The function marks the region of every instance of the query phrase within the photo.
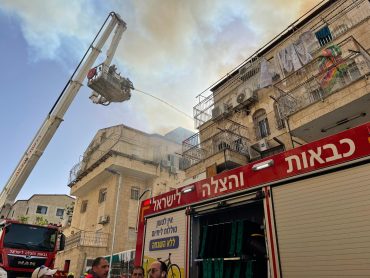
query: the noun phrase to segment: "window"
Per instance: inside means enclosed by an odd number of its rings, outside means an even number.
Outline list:
[[[244,148],[242,141],[242,138],[239,138],[234,141],[235,146],[234,150],[238,152],[242,152]]]
[[[253,117],[255,127],[256,131],[256,135],[257,139],[261,139],[267,137],[270,133],[269,125],[266,112],[264,109],[260,109],[256,111]]]
[[[107,188],[104,188],[100,190],[99,193],[98,203],[102,203],[106,200],[107,194]]]
[[[26,215],[28,215],[29,210],[29,206],[28,208],[27,206]]]
[[[332,35],[328,26],[324,26],[324,27],[320,29],[320,30],[315,33],[315,35],[320,44],[320,46],[322,46],[326,44],[331,41],[333,40]]]
[[[86,259],[85,264],[85,272],[88,272],[92,267],[92,266],[94,259]]]
[[[260,134],[260,137],[263,138],[268,136],[269,134],[269,128],[267,118],[265,118],[263,119],[258,122],[258,126]]]
[[[360,76],[361,78],[361,73],[355,61],[351,61],[347,66],[347,71],[345,75],[348,74],[349,79],[350,77],[350,82],[351,82],[358,79]]]
[[[223,141],[222,142],[218,144],[218,150],[221,151],[226,149],[230,149],[230,145]]]
[[[131,199],[136,200],[140,199],[139,198],[139,193],[140,189],[136,187],[132,187],[131,190]]]
[[[62,217],[64,214],[64,209],[62,209],[58,208],[56,211],[56,216]]]
[[[36,213],[41,214],[46,214],[47,212],[48,207],[44,206],[37,206],[37,208]]]
[[[86,212],[87,208],[88,202],[89,201],[85,200],[83,202],[82,200],[80,212],[82,213]]]
[[[27,249],[31,252],[34,250],[41,250],[47,252],[51,252],[54,250],[57,236],[57,230],[53,228],[41,227],[37,227],[30,225],[20,224],[16,223],[18,224],[13,224],[6,227],[6,232],[3,243],[4,247],[11,248],[20,248],[20,246],[27,246]]]

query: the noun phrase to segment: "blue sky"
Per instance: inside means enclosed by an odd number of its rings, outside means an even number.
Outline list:
[[[190,115],[196,102],[195,96],[227,73],[319,1],[315,0],[267,0],[263,1],[245,0],[216,0],[190,1],[171,0],[143,1],[131,0],[81,1],[0,0],[0,53],[2,64],[0,77],[1,95],[0,124],[2,129],[0,143],[0,186],[4,186],[49,111],[104,20],[110,11],[116,11],[127,22],[127,29],[124,33],[113,62],[118,65],[120,72],[134,82],[135,88],[147,92],[168,102]],[[151,98],[134,91],[130,101],[106,107],[92,104],[88,98],[90,91],[84,85],[67,112],[61,125],[19,194],[18,199],[25,199],[36,193],[69,194],[67,186],[69,171],[76,164],[98,129],[120,124],[124,124],[151,133],[164,133],[179,126],[192,129],[193,121],[182,114]],[[103,52],[100,59],[106,58]]]

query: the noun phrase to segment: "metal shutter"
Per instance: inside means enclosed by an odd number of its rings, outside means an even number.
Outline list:
[[[272,189],[278,244],[282,274],[283,278],[324,277],[370,277],[370,163],[352,168],[278,186]]]

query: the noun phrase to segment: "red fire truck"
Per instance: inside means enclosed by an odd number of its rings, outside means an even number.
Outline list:
[[[24,224],[14,220],[5,219],[0,224],[0,270],[3,278],[6,273],[8,277],[30,277],[34,269],[42,265],[48,266],[49,268],[53,268],[56,254],[58,250],[64,249],[64,235],[60,233],[58,226],[51,225],[43,226]]]
[[[370,277],[370,123],[340,133],[237,168],[149,199],[142,202],[139,220],[135,263],[147,269],[151,262],[159,258],[167,263],[170,271],[170,277],[310,277]]]

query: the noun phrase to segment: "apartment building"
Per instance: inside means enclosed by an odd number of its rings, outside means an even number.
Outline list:
[[[328,0],[321,3],[289,26],[267,44],[254,53],[242,65],[231,72],[208,91],[198,96],[198,103],[193,107],[195,124],[199,132],[188,138],[183,143],[182,153],[185,160],[186,178],[198,176],[209,177],[221,172],[321,138],[369,121],[370,117],[370,57],[369,53],[370,41],[370,2],[363,0]]]
[[[38,219],[41,219],[49,223],[58,224],[63,224],[67,222],[68,215],[67,214],[67,208],[73,206],[74,198],[70,196],[63,194],[34,194],[27,200],[17,200],[12,206],[9,214],[9,218],[16,220],[21,220],[26,222],[30,224],[36,224]]]
[[[190,135],[182,129],[177,129],[165,135],[149,134],[123,125],[119,125],[99,130],[85,152],[81,161],[71,171],[69,186],[71,195],[76,196],[76,202],[70,227],[64,231],[67,237],[65,250],[57,254],[56,266],[62,270],[69,265],[69,270],[79,275],[83,274],[89,266],[93,258],[134,249],[136,241],[136,227],[137,211],[140,198],[145,199],[180,186],[184,178],[184,172],[179,170],[181,162],[180,156],[181,146],[179,137],[184,134]]]

